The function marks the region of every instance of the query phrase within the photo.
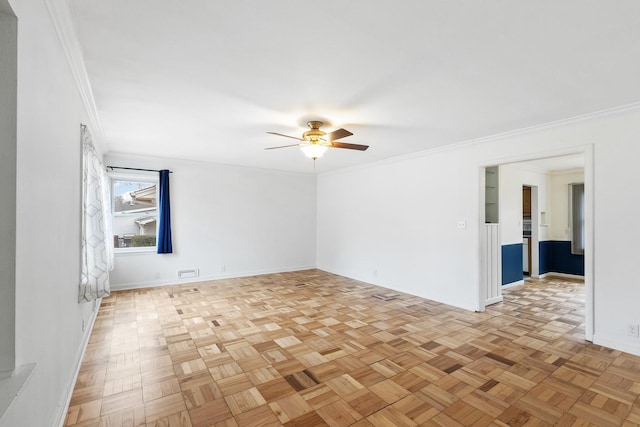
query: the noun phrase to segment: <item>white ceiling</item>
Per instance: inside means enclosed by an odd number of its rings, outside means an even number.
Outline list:
[[[390,1],[228,0],[159,1],[155,0],[70,0],[72,13],[109,151],[208,161],[301,172],[313,172],[313,163],[296,148],[267,151],[263,148],[294,142],[264,133],[269,130],[299,136],[307,119],[320,118],[331,123],[327,130],[343,127],[355,133],[342,141],[372,146],[367,152],[333,149],[315,163],[318,172],[379,160],[634,103],[640,100],[640,3],[636,0],[451,1],[417,0]]]

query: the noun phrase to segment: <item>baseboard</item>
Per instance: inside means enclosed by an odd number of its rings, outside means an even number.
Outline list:
[[[181,279],[177,278],[144,282],[137,282],[113,285],[111,285],[111,290],[116,291],[140,289],[163,286],[177,285],[182,284],[234,278],[248,277],[257,275],[270,274],[308,270],[317,268],[314,266],[299,266],[297,267],[249,271],[232,273],[219,274],[206,276],[190,277]]]
[[[564,278],[568,278],[575,279],[584,280],[584,276],[565,273],[553,272],[548,272],[541,274],[537,277],[542,278],[552,276]]]
[[[519,286],[524,284],[524,280],[525,279],[521,280],[502,285],[501,289],[507,289],[512,287]]]
[[[91,315],[89,326],[85,331],[82,344],[79,349],[74,360],[74,373],[69,383],[68,383],[66,392],[59,403],[54,417],[52,425],[55,426],[63,427],[69,406],[83,359],[99,310],[101,299],[98,299],[94,304],[94,309]]]
[[[593,334],[593,343],[595,344],[622,351],[638,356],[640,356],[640,342],[637,338],[633,338],[634,341],[632,342],[622,340],[613,338],[603,337],[597,334]]]

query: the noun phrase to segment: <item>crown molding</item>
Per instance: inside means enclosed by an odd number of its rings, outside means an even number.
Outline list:
[[[103,146],[104,133],[95,102],[87,71],[85,65],[80,44],[77,37],[73,23],[69,0],[44,0],[52,22],[59,39],[62,45],[68,63],[76,83],[79,93],[88,115],[90,128],[94,141],[102,148],[107,148]]]
[[[508,138],[516,137],[544,131],[616,115],[632,112],[640,111],[640,102],[632,103],[594,112],[523,128],[478,138],[440,146],[425,150],[381,160],[366,164],[353,166],[346,168],[323,172],[319,172],[318,175],[329,175],[365,169],[428,156],[439,153],[457,150],[463,148]]]
[[[492,135],[458,143],[453,145],[457,146],[462,145],[471,145],[524,135],[543,131],[594,120],[610,116],[629,112],[640,111],[640,102],[634,102],[634,103],[622,105],[606,109],[554,121]]]

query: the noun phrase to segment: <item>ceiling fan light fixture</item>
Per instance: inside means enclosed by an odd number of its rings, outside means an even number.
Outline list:
[[[303,145],[302,144],[301,149],[306,156],[314,160],[323,156],[326,151],[327,151],[328,147],[324,145],[317,144],[311,143],[313,144]]]
[[[277,149],[298,146],[308,158],[315,160],[323,156],[328,148],[337,148],[363,151],[367,150],[370,146],[357,144],[344,143],[337,140],[353,135],[353,133],[345,129],[340,128],[328,133],[319,129],[324,124],[320,121],[308,121],[309,130],[303,133],[301,137],[297,137],[274,132],[268,132],[266,133],[300,141],[298,144],[294,144],[265,148],[265,150]]]

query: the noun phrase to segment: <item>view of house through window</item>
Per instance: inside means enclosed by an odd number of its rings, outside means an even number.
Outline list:
[[[113,242],[115,248],[156,247],[157,216],[157,181],[151,181],[120,179],[112,178]]]

